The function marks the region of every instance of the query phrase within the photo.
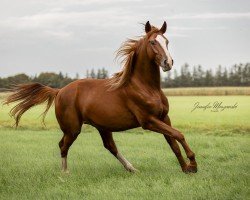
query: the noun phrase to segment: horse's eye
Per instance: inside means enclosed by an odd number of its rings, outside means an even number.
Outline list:
[[[152,40],[149,42],[153,45],[157,44],[156,43],[156,42]]]

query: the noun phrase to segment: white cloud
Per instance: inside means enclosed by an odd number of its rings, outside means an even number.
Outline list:
[[[71,31],[59,31],[61,30],[55,31],[51,30],[49,31],[50,30],[42,32],[44,33],[44,34],[49,36],[50,37],[52,36],[53,38],[58,39],[63,39],[63,40],[72,38],[74,35],[75,34]]]
[[[172,26],[168,28],[175,31],[192,31],[207,30],[226,30],[227,28],[223,26],[213,27],[193,27],[177,26]]]
[[[84,72],[83,66],[96,66],[105,65],[113,68],[113,52],[118,48],[120,43],[127,37],[144,34],[143,27],[140,22],[145,23],[148,19],[153,25],[161,26],[164,19],[168,19],[169,25],[167,35],[173,42],[173,52],[177,66],[181,63],[185,62],[202,63],[221,63],[222,58],[214,49],[223,49],[226,60],[248,59],[249,46],[247,45],[249,32],[248,22],[242,20],[250,18],[250,13],[247,9],[249,4],[246,0],[230,1],[229,2],[212,0],[207,1],[195,0],[178,1],[173,0],[73,0],[15,0],[2,2],[0,9],[0,54],[1,65],[6,69],[6,73],[16,72],[16,68],[22,71],[28,70],[31,73],[48,70],[40,66],[58,66],[58,69],[70,72],[73,66],[77,72]],[[230,40],[230,45],[240,50],[235,53],[228,48],[229,42]],[[198,48],[202,49],[208,48],[209,54],[205,51],[197,51]],[[222,31],[215,30],[231,30],[227,35]],[[229,19],[238,21],[232,24],[228,23]],[[231,41],[232,36],[236,37],[240,39]],[[208,59],[208,55],[217,59]],[[212,44],[212,39],[217,41]],[[209,19],[205,23],[203,19]],[[184,48],[188,46],[188,51]],[[21,69],[20,66],[26,66]],[[237,59],[236,54],[239,55]],[[62,66],[66,67],[61,69]]]
[[[226,13],[224,12],[222,13],[210,13],[192,14],[179,14],[167,17],[169,18],[167,19],[250,19],[250,12],[240,12],[236,13],[230,12]]]
[[[58,9],[52,9],[49,11],[37,13],[37,14],[19,17],[11,17],[1,21],[0,24],[0,30],[8,30],[9,32],[32,31],[37,31],[40,35],[42,34],[45,36],[58,36],[58,39],[61,39],[73,37],[75,32],[80,29],[83,29],[85,34],[91,35],[96,33],[94,32],[102,31],[104,32],[113,28],[120,27],[133,22],[133,17],[127,13],[120,9],[113,10],[111,9],[106,9],[102,11],[86,11],[82,12],[78,11],[65,11],[62,9],[56,8]]]
[[[190,37],[186,34],[174,33],[169,33],[171,34],[167,34],[167,36],[171,37],[174,38],[172,37],[177,38],[185,38]]]
[[[118,13],[110,11],[102,11],[94,12],[96,11],[81,12],[77,12],[71,11],[73,12],[48,12],[36,14],[35,15],[25,16],[17,18],[10,18],[6,20],[2,21],[2,23],[0,24],[7,26],[19,29],[30,29],[60,27],[66,27],[71,25],[78,26],[83,26],[90,25],[98,23],[97,26],[102,21],[106,21],[110,23],[117,21],[117,18],[116,18],[112,20],[112,17]],[[120,13],[119,18],[123,18],[123,17]],[[104,15],[105,15],[105,19],[100,17]]]

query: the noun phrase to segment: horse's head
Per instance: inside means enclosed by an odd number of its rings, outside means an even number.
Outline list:
[[[173,65],[173,60],[168,50],[168,40],[164,34],[166,32],[167,26],[166,22],[164,22],[160,30],[150,25],[149,20],[145,25],[145,31],[148,37],[146,37],[147,39],[147,53],[150,59],[154,61],[157,65],[161,67],[164,72],[167,71],[171,70],[171,69]]]

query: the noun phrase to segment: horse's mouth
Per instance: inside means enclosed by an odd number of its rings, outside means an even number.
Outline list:
[[[169,71],[173,68],[171,67],[167,65],[168,66],[161,66],[162,70],[165,72]]]

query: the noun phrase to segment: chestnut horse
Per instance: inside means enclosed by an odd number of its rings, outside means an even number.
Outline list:
[[[124,62],[123,70],[109,79],[98,80],[94,79],[84,79],[75,81],[60,89],[56,89],[36,83],[26,84],[17,86],[13,89],[14,93],[7,97],[5,103],[19,102],[11,111],[11,115],[15,118],[17,127],[23,113],[33,106],[46,102],[48,103],[44,113],[44,117],[51,105],[55,102],[55,111],[58,122],[63,133],[63,136],[59,144],[62,160],[62,170],[67,173],[67,156],[69,148],[76,139],[80,132],[83,124],[89,124],[93,126],[98,130],[103,141],[103,145],[107,149],[119,160],[126,170],[132,172],[137,171],[133,166],[118,150],[112,136],[112,132],[122,131],[138,127],[163,134],[166,140],[175,154],[184,173],[197,172],[197,165],[195,159],[195,155],[191,150],[181,132],[171,126],[170,119],[168,115],[169,109],[168,101],[160,87],[160,66],[164,72],[172,69],[173,61],[168,50],[168,41],[164,34],[167,28],[166,21],[160,29],[150,25],[149,21],[145,25],[145,30],[146,34],[137,40],[130,39],[125,42],[118,51],[117,55],[124,58]],[[186,163],[182,155],[177,141],[182,145],[190,162]]]

